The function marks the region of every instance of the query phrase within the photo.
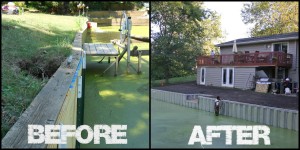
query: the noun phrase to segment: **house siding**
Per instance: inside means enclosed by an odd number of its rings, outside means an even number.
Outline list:
[[[282,41],[271,42],[261,43],[249,44],[245,45],[241,45],[237,44],[237,50],[240,51],[244,52],[245,51],[250,51],[248,52],[252,53],[256,51],[263,52],[269,52],[273,51],[272,48],[272,44],[275,43],[287,42],[289,46],[289,50],[291,51],[291,55],[293,50],[294,52],[295,44],[295,40],[285,41],[284,40]],[[232,46],[224,46],[226,47],[221,47],[221,53],[222,55],[227,54],[232,54]],[[289,51],[288,53],[290,53]]]
[[[272,43],[268,42],[270,43],[262,43],[247,45],[241,45],[237,44],[237,50],[240,51],[244,52],[245,51],[250,51],[248,52],[252,53],[256,51],[265,52],[271,52],[272,50]],[[234,47],[230,46],[225,46],[227,47],[221,47],[221,51],[220,49],[222,55],[229,54],[233,54],[232,49]],[[270,46],[268,49],[267,45],[271,45]]]
[[[207,67],[206,70],[206,72],[205,77],[206,77],[205,81],[205,85],[214,86],[219,86],[220,88],[221,84],[221,73],[222,71],[220,67],[214,67],[216,68],[211,67]],[[200,74],[199,77],[200,79]]]
[[[298,44],[299,42],[295,40],[296,41],[291,41],[289,42],[289,46],[288,53],[289,53],[293,55],[293,60],[292,67],[290,68],[288,72],[288,76],[293,80],[291,81],[299,82],[299,59],[298,52],[299,54]]]
[[[235,88],[244,89],[250,89],[254,87],[253,80],[254,80],[253,76],[255,76],[255,71],[256,71],[255,67],[235,67],[234,70],[234,86]]]
[[[235,67],[234,70],[234,88],[246,89],[250,89],[253,88],[253,79],[254,81],[253,77],[255,74],[255,68],[249,67]],[[222,79],[222,68],[220,67],[206,67],[205,78],[205,85],[209,86],[213,86],[222,87],[222,83],[221,85]],[[201,68],[197,68],[197,84],[200,85],[200,72]]]

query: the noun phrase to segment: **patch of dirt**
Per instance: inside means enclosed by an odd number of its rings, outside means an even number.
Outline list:
[[[46,56],[44,55],[35,55],[37,56],[33,56],[31,59],[27,60],[22,60],[17,63],[21,70],[25,70],[28,73],[38,78],[42,79],[46,78],[50,78],[56,71],[64,60],[65,59],[64,57],[60,57],[46,58]]]
[[[195,80],[191,82],[182,83],[178,84],[168,85],[157,87],[152,87],[152,89],[155,89],[168,91],[181,93],[188,94],[204,94],[211,95],[210,97],[216,98],[214,97],[220,96],[222,100],[223,99],[227,100],[240,102],[244,103],[248,103],[252,104],[261,105],[272,107],[282,108],[286,109],[299,110],[299,101],[297,97],[290,97],[279,95],[275,95],[268,93],[260,93],[249,90],[244,90],[233,88],[228,88],[211,86],[197,85]]]

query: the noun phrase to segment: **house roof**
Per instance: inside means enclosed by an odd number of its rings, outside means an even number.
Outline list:
[[[236,39],[237,46],[238,45],[252,44],[257,43],[272,42],[277,41],[288,40],[299,39],[299,35],[298,37],[299,32],[290,32],[292,33],[279,34],[268,36],[255,37],[249,38]],[[215,45],[216,46],[220,47],[227,46],[232,46],[234,42],[234,40],[233,40],[231,41],[230,41]]]

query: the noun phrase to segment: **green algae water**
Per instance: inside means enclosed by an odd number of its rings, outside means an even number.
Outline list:
[[[85,88],[84,111],[84,125],[88,125],[93,128],[94,125],[105,124],[110,126],[114,124],[121,125],[127,125],[126,136],[128,143],[126,144],[106,144],[104,139],[100,137],[100,144],[94,144],[93,141],[88,144],[80,144],[80,148],[149,148],[149,75],[148,70],[149,70],[147,62],[142,61],[142,74],[138,75],[131,70],[129,74],[126,74],[126,63],[124,62],[120,63],[118,76],[114,77],[114,69],[110,69],[104,76],[99,75],[108,65],[107,61],[103,61],[102,63],[96,63],[101,57],[92,56],[87,58],[87,64]],[[149,60],[149,56],[143,56],[143,60]],[[136,62],[136,58],[132,58],[132,63]],[[85,134],[82,138],[86,138]]]
[[[87,65],[85,77],[85,87],[84,110],[84,120],[83,124],[93,128],[96,125],[104,124],[110,126],[114,124],[117,125],[127,125],[126,136],[127,144],[106,144],[105,138],[100,138],[100,144],[94,144],[93,140],[87,144],[80,144],[80,148],[150,148],[149,141],[149,56],[142,56],[142,74],[137,74],[134,69],[129,68],[129,74],[127,71],[126,60],[121,59],[118,69],[118,76],[114,77],[114,67],[111,67],[102,77],[101,74],[109,65],[106,57],[101,63],[97,63],[102,59],[102,56],[87,56]],[[110,40],[119,39],[121,33],[110,31],[105,31],[103,32],[88,32],[87,35],[86,43],[110,43]],[[137,69],[138,57],[131,57],[131,64]],[[83,132],[82,137],[86,139],[87,135],[86,132]],[[126,53],[123,58],[127,58]],[[111,63],[116,60],[111,59]],[[132,45],[136,45],[136,43],[132,43]],[[147,43],[148,47],[149,43]]]
[[[261,124],[231,117],[223,116],[215,116],[214,113],[202,111],[173,104],[156,100],[151,98],[151,148],[298,148],[298,131],[291,130],[269,126],[270,130],[270,134],[269,134],[271,145],[264,145],[264,140],[259,138],[259,145],[236,145],[236,133],[237,132],[233,131],[232,138],[232,145],[225,145],[225,131],[220,131],[221,135],[220,138],[213,138],[212,145],[201,145],[198,141],[193,145],[188,145],[189,140],[194,126],[196,125],[200,125],[205,135],[206,135],[206,126],[211,125],[261,125]]]

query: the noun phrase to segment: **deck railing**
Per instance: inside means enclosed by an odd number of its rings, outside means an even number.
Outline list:
[[[283,52],[256,52],[254,53],[231,54],[220,55],[210,56],[199,56],[197,59],[197,65],[200,66],[225,66],[223,65],[230,66],[274,66],[289,67],[292,65],[292,61],[293,57],[292,54],[288,54]]]

